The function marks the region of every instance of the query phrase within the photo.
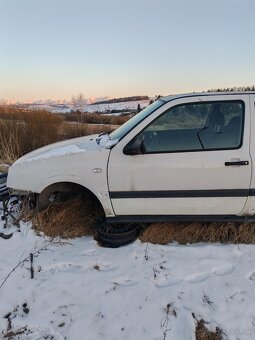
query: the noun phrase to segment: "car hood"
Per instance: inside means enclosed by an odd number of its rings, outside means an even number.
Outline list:
[[[89,136],[81,137],[60,142],[48,145],[33,151],[25,155],[17,160],[13,165],[14,166],[22,164],[26,162],[31,162],[46,159],[53,158],[70,155],[74,154],[78,154],[90,151],[99,151],[105,147],[97,143],[96,139],[99,135],[91,135]]]

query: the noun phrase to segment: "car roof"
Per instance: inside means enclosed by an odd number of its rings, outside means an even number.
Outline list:
[[[168,102],[174,99],[190,97],[205,96],[209,96],[228,95],[255,95],[255,91],[228,91],[224,92],[198,92],[179,94],[172,95],[159,97],[161,98],[159,99],[162,100],[166,102]]]

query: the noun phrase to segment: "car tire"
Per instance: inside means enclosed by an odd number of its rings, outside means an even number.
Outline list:
[[[101,246],[115,248],[123,246],[132,242],[137,239],[138,236],[140,231],[140,227],[141,226],[132,224],[118,225],[110,225],[104,222],[105,223],[99,223],[97,227],[95,238]]]

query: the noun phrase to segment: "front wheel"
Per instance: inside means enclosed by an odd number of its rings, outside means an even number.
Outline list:
[[[55,187],[49,187],[45,189],[42,193],[37,195],[36,200],[36,206],[39,212],[40,211],[41,211],[48,207],[51,204],[55,202],[63,202],[67,200],[69,196],[68,192],[65,190],[62,189],[64,188],[53,186]]]

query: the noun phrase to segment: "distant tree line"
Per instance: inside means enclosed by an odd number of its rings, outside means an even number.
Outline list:
[[[255,85],[250,85],[252,86],[243,86],[235,87],[225,88],[211,89],[206,92],[234,92],[251,91],[255,91]]]
[[[135,101],[142,100],[147,100],[150,98],[147,96],[132,96],[130,97],[116,98],[108,100],[96,102],[96,104],[107,104],[123,102]]]

